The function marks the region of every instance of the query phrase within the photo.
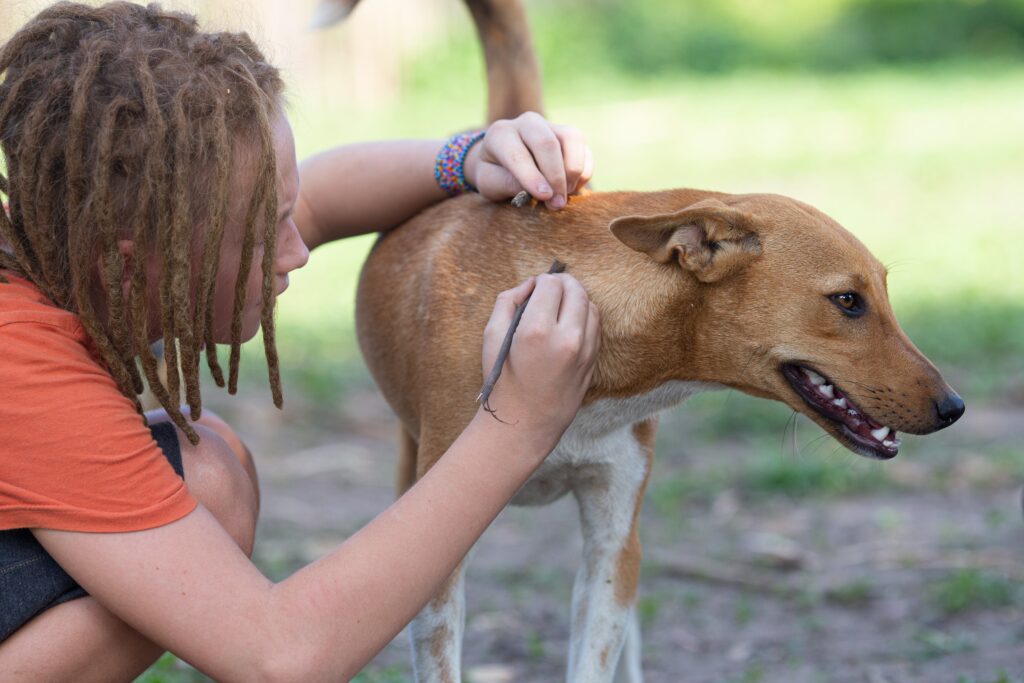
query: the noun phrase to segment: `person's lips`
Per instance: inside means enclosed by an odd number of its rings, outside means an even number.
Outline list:
[[[289,284],[289,279],[287,275],[282,278],[278,278],[278,286],[274,296],[279,296],[288,288]]]

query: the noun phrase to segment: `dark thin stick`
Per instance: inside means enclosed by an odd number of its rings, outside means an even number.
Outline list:
[[[489,401],[490,395],[502,371],[506,359],[509,354],[515,332],[519,324],[523,314],[533,292],[517,307],[508,330],[505,336],[494,365],[486,379],[479,395],[476,400],[489,413],[496,419],[502,421],[497,416],[495,410],[491,408]],[[547,272],[553,274],[564,272],[567,265],[556,259]]]

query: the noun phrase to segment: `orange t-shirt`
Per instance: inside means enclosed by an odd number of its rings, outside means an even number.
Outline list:
[[[30,527],[97,532],[133,531],[163,525],[187,515],[197,504],[156,443],[132,403],[120,391],[99,358],[77,315],[56,307],[30,282],[4,272],[9,283],[0,283],[0,530]]]

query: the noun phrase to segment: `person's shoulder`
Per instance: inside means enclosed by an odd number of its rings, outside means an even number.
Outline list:
[[[87,337],[78,316],[53,304],[32,282],[6,271],[1,271],[6,282],[0,282],[0,334],[4,333],[4,328],[13,325],[18,325],[19,337],[30,330],[39,334],[56,333],[66,336],[79,343],[84,343]]]

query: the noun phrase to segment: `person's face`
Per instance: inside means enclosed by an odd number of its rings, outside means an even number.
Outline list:
[[[299,178],[293,137],[290,125],[284,115],[277,115],[272,126],[278,176],[277,183],[277,228],[276,247],[273,266],[275,296],[280,294],[288,287],[288,273],[307,264],[309,252],[300,236],[292,216],[299,194]],[[213,338],[218,343],[229,343],[231,339],[231,324],[235,295],[235,287],[241,255],[245,220],[251,198],[254,173],[251,169],[244,169],[238,174],[233,195],[229,207],[229,216],[222,245],[213,304]],[[265,246],[258,235],[247,282],[245,302],[241,318],[241,341],[250,340],[259,328],[262,308],[262,262]]]

